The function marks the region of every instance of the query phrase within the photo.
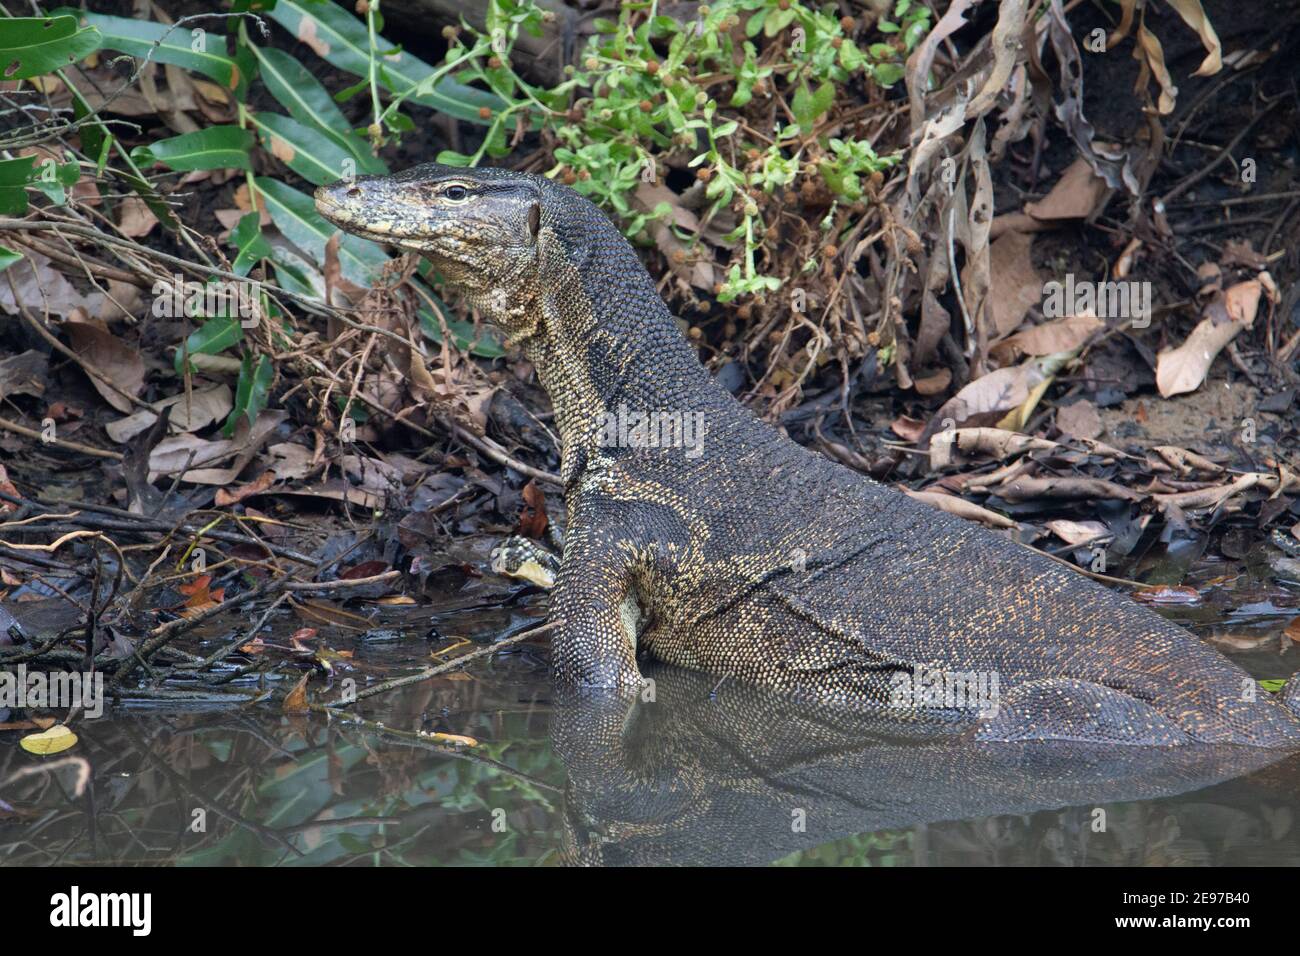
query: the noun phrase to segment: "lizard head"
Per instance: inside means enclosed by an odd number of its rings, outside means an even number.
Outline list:
[[[319,212],[343,231],[427,256],[445,280],[462,291],[470,302],[500,324],[511,336],[528,331],[520,326],[530,311],[538,289],[538,238],[541,227],[542,189],[535,177],[502,169],[467,169],[431,163],[417,166],[393,176],[361,176],[316,189],[315,202]]]

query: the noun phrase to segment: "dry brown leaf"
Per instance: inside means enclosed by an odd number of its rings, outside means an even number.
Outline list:
[[[1207,51],[1207,55],[1193,75],[1198,76],[1208,76],[1218,73],[1222,67],[1222,53],[1220,41],[1202,6],[1201,0],[1168,0],[1169,5],[1173,7],[1187,25],[1196,31]]]
[[[1023,329],[994,346],[991,352],[992,357],[1001,364],[1006,365],[1025,356],[1044,356],[1062,352],[1071,352],[1079,349],[1104,328],[1104,322],[1089,312],[1053,320]]]
[[[912,498],[959,517],[1001,528],[1014,528],[1018,526],[1011,519],[959,497],[939,492],[923,491],[915,491],[903,488],[903,492]]]
[[[1079,157],[1063,173],[1053,188],[1044,199],[1026,204],[1024,212],[1038,220],[1053,220],[1086,219],[1091,215],[1106,194],[1108,187],[1104,179],[1097,176],[1086,160]]]
[[[119,389],[129,395],[138,395],[144,384],[145,366],[142,356],[120,337],[97,325],[87,322],[67,321],[61,327],[67,333],[73,351],[100,372]],[[90,381],[97,391],[114,408],[123,413],[132,411],[132,403],[92,374]]]
[[[1157,357],[1156,381],[1161,397],[1167,397],[1193,391],[1201,385],[1219,352],[1239,333],[1253,325],[1263,286],[1257,278],[1233,285],[1220,296],[1216,296],[1206,308],[1206,314],[1181,346],[1161,351]]]
[[[1091,401],[1084,399],[1059,408],[1056,417],[1057,428],[1063,433],[1077,439],[1095,439],[1103,432],[1103,426],[1097,408]]]
[[[1189,474],[1196,470],[1212,474],[1219,474],[1225,470],[1222,466],[1194,452],[1175,446],[1157,446],[1152,449],[1170,468],[1182,474]]]
[[[1042,300],[1044,280],[1032,264],[1030,253],[1034,236],[1025,233],[1009,232],[996,239],[989,247],[990,279],[989,309],[994,331],[999,338],[1009,335],[1019,327],[1029,309]]]
[[[285,698],[282,705],[282,712],[286,714],[295,714],[306,713],[310,711],[306,688],[310,676],[310,672],[304,674]],[[306,17],[303,22],[308,22]]]
[[[1064,519],[1057,519],[1046,522],[1046,528],[1053,534],[1069,545],[1076,546],[1110,536],[1111,532],[1105,524],[1099,521],[1075,521]]]
[[[49,360],[47,355],[37,350],[31,349],[16,355],[7,356],[0,360],[0,399],[13,395],[23,394],[39,397],[44,394],[48,373]]]
[[[1004,428],[1009,426],[1001,423],[1018,413],[1021,418],[1030,411],[1058,371],[1077,356],[1077,350],[1028,359],[1020,365],[997,369],[969,383],[943,405],[932,418],[926,430],[930,434],[967,424],[972,426],[996,424]]]
[[[978,0],[953,0],[934,26],[916,47],[906,62],[906,87],[909,92],[912,132],[916,133],[925,121],[925,95],[930,86],[929,77],[930,69],[936,54],[943,41],[968,23],[964,15]]]
[[[1132,501],[1141,500],[1141,495],[1121,485],[1100,479],[1068,477],[1018,477],[993,490],[996,494],[1008,501],[1017,502],[1040,498],[1075,500],[1082,499],[1114,499]]]
[[[1033,450],[1048,450],[1058,447],[1057,443],[1044,439],[1033,437],[1002,429],[987,427],[971,427],[944,431],[932,436],[930,444],[930,463],[932,469],[939,470],[955,464],[964,464],[975,458],[986,457],[1001,461]]]
[[[99,315],[104,306],[104,295],[99,292],[81,293],[52,265],[51,260],[34,250],[25,250],[23,259],[13,264],[0,275],[0,314],[15,315],[21,306],[37,317],[43,317],[47,311],[60,316],[69,316],[78,308],[90,315]],[[18,292],[15,302],[11,281]]]
[[[1138,79],[1135,85],[1135,92],[1145,92],[1151,75],[1154,75],[1160,88],[1157,104],[1158,112],[1162,115],[1167,115],[1173,111],[1178,91],[1165,64],[1162,45],[1156,35],[1147,29],[1143,23],[1139,23],[1137,35],[1137,44],[1133,52],[1134,58],[1139,60],[1141,66]]]
[[[933,374],[914,379],[913,384],[918,394],[927,397],[942,393],[949,387],[952,381],[951,369],[943,368]]]
[[[999,17],[993,31],[990,44],[994,61],[992,70],[979,92],[971,101],[968,113],[972,116],[979,116],[991,109],[1010,79],[1013,69],[1021,57],[1027,55],[1022,39],[1026,26],[1028,0],[1003,0],[999,8]]]
[[[195,432],[228,415],[233,406],[233,396],[229,385],[224,382],[188,393],[184,393],[155,403],[153,407],[159,410],[171,406],[173,410],[169,420],[170,429],[175,432]],[[149,427],[157,420],[157,413],[141,409],[128,416],[105,425],[105,430],[115,442],[124,443]]]

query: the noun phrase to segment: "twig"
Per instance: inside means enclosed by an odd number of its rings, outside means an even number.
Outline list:
[[[543,624],[502,639],[472,652],[458,657],[454,660],[423,670],[414,674],[392,679],[359,692],[351,700],[335,702],[324,706],[330,709],[349,705],[363,699],[398,688],[423,681],[460,667],[471,661],[494,653],[501,648],[521,642],[551,631],[559,625],[560,621],[550,621]]]
[[[255,638],[257,634],[266,623],[273,612],[290,597],[286,592],[279,595],[272,604],[268,606],[258,620],[246,634],[242,634],[233,641],[222,647],[190,668],[182,664],[181,669],[192,669],[198,671],[204,671],[223,659],[245,643]]]
[[[401,576],[401,572],[395,569],[378,574],[362,578],[348,579],[338,579],[322,582],[292,582],[285,585],[285,591],[300,592],[321,591],[342,588],[358,587],[390,580]]]
[[[99,448],[60,438],[47,438],[40,432],[15,423],[0,417],[0,429],[8,431],[39,441],[43,444],[53,445],[81,453],[103,458],[107,458],[120,461],[124,458],[121,453]]]

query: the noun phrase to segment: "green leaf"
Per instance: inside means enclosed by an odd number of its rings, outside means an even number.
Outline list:
[[[0,18],[0,80],[19,80],[50,73],[73,64],[100,48],[102,39],[99,31],[93,28],[79,29],[75,15],[32,18]]]
[[[323,300],[325,293],[324,275],[304,258],[292,252],[283,245],[272,246],[272,260],[274,264],[277,282],[281,289],[309,298]]]
[[[247,171],[252,169],[248,151],[254,143],[251,131],[232,125],[210,127],[137,147],[130,154],[133,160],[142,165],[159,162],[175,170],[184,171],[236,168]]]
[[[250,114],[250,118],[267,149],[300,176],[315,185],[326,185],[355,175],[359,166],[356,156],[316,129],[287,116],[271,113]],[[360,171],[375,172],[373,164],[369,164]]]
[[[1286,685],[1288,679],[1262,679],[1257,682],[1265,691],[1272,693],[1280,692]]]
[[[439,152],[436,158],[437,162],[444,165],[462,167],[466,167],[470,166],[473,160],[472,156],[447,149]]]
[[[368,30],[363,22],[330,0],[279,0],[276,8],[267,14],[333,66],[359,76],[368,76],[370,68],[370,44]],[[432,90],[411,98],[415,102],[472,123],[485,124],[478,112],[485,105],[495,116],[505,105],[499,97],[443,77]],[[381,56],[380,82],[393,93],[407,93],[436,72],[433,67],[403,50],[384,57],[385,49],[375,52]]]
[[[238,316],[225,316],[210,319],[188,336],[184,347],[177,349],[174,359],[174,366],[178,375],[183,375],[187,357],[193,355],[216,355],[243,339],[243,329]]]
[[[797,14],[795,8],[791,7],[784,10],[778,9],[770,12],[764,24],[764,32],[767,37],[773,37],[792,22]]]
[[[205,75],[229,90],[236,90],[247,81],[235,61],[224,53],[224,34],[208,31],[202,34],[202,41],[189,29],[173,27],[154,22],[65,9],[58,12],[75,14],[102,34],[102,47],[117,50],[142,59],[148,56],[151,61],[179,66]]]
[[[19,187],[24,186],[32,180],[35,174],[34,172],[35,156],[28,156],[10,160],[0,160],[0,187]]]
[[[461,320],[447,319],[447,328],[457,346],[481,357],[490,358],[498,358],[504,356],[505,352],[500,343],[487,330],[477,331],[472,323]],[[440,344],[444,341],[442,328],[433,312],[427,308],[422,308],[417,312],[422,333],[430,340]],[[448,314],[447,308],[440,303],[444,316]]]
[[[30,156],[11,160],[0,160],[0,214],[9,215],[24,215],[28,208],[28,197],[24,187],[32,179],[35,156]]]
[[[323,133],[354,156],[360,171],[382,175],[388,171],[385,164],[373,156],[364,140],[352,132],[351,125],[323,85],[303,66],[294,58],[281,50],[250,46],[261,67],[261,76],[269,91],[294,119]]]
[[[4,246],[0,246],[0,273],[24,258],[22,254]]]
[[[66,189],[74,186],[80,177],[80,168],[78,163],[74,161],[60,164],[47,156],[41,163],[30,184],[41,191],[56,205],[63,205],[66,201]]]
[[[829,110],[834,101],[835,89],[833,83],[827,82],[821,85],[814,94],[805,83],[801,83],[792,100],[791,109],[803,133],[807,134],[813,131],[817,119]]]
[[[274,371],[270,356],[260,355],[255,365],[251,352],[243,357],[233,408],[223,428],[223,434],[228,437],[232,436],[241,418],[247,417],[251,425],[267,404],[270,386],[274,376]]]
[[[888,63],[874,65],[872,72],[877,83],[884,87],[892,86],[904,77],[906,69],[900,64]]]
[[[246,276],[256,262],[260,259],[273,257],[273,251],[270,244],[261,233],[259,212],[249,212],[242,217],[230,235],[230,241],[239,251],[232,265],[232,271],[241,276]]]
[[[323,263],[326,242],[338,230],[317,213],[311,197],[276,180],[261,178],[256,181],[256,188],[275,224],[288,240],[319,263]],[[377,244],[355,236],[344,235],[339,246],[340,269],[345,278],[365,287],[370,287],[390,258]]]

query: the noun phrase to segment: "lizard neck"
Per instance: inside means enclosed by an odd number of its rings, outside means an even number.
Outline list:
[[[520,342],[551,399],[562,444],[566,478],[597,450],[603,424],[620,413],[704,413],[714,419],[726,407],[720,396],[730,399],[711,379],[665,305],[633,249],[603,214],[585,202],[567,202],[544,217],[539,252],[539,292],[532,301],[528,335]]]

